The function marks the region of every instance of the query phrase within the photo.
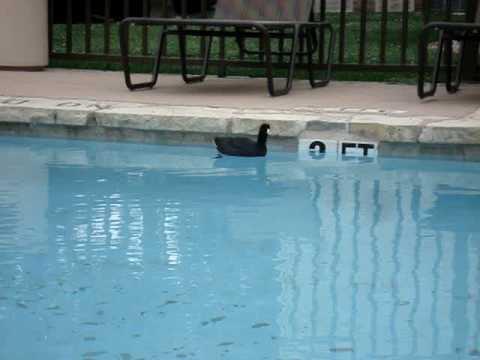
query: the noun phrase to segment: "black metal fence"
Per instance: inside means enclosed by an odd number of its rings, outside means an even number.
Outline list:
[[[416,67],[416,45],[419,33],[424,24],[433,20],[448,20],[465,21],[471,14],[469,8],[474,1],[436,0],[315,0],[314,15],[320,21],[326,20],[332,23],[337,33],[337,41],[334,60],[334,69],[340,70],[405,71],[414,71]],[[116,62],[120,62],[118,39],[118,21],[129,16],[183,16],[208,17],[216,0],[49,0],[49,32],[50,58],[55,59]],[[212,64],[217,67],[219,75],[225,74],[228,68],[241,67],[258,67],[262,65],[258,58],[245,58],[226,38],[221,38],[216,41]],[[158,45],[157,35],[160,30],[153,27],[141,26],[132,32],[131,47],[132,63],[150,63]],[[163,49],[167,63],[178,63],[178,53],[174,38]],[[206,46],[205,41],[201,39],[188,52],[193,62],[198,61]],[[322,67],[324,57],[326,53],[325,48],[320,45],[317,66]],[[282,66],[282,57],[277,57],[276,66]],[[279,47],[283,46],[280,39]]]

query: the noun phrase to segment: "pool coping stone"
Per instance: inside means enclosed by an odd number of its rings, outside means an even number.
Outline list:
[[[30,128],[33,133],[36,127],[51,128],[79,128],[99,131],[99,129],[132,130],[147,132],[194,134],[202,134],[207,139],[219,134],[242,135],[255,135],[260,124],[266,122],[270,123],[272,137],[279,143],[284,139],[325,138],[349,139],[353,138],[380,143],[438,146],[466,146],[473,150],[469,159],[480,160],[480,109],[464,118],[453,118],[437,116],[412,116],[405,112],[387,111],[376,109],[352,109],[303,107],[286,110],[256,109],[244,109],[210,106],[149,105],[151,104],[74,99],[70,100],[49,98],[0,96],[0,125],[7,125],[10,130],[17,125]],[[137,137],[134,141],[143,141]]]

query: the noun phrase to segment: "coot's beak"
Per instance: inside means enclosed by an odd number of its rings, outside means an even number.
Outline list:
[[[267,134],[270,134],[271,130],[270,132],[270,128],[267,129]]]

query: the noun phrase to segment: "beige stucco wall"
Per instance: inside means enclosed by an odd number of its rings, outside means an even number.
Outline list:
[[[47,0],[0,0],[0,66],[27,67],[33,67],[46,66],[48,62],[48,13]]]

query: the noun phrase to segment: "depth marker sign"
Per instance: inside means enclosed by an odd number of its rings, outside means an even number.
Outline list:
[[[359,141],[350,141],[344,140],[340,141],[334,140],[312,139],[300,139],[298,148],[299,154],[299,158],[302,160],[323,160],[327,161],[350,160],[372,160],[377,158],[378,154],[378,143]]]

